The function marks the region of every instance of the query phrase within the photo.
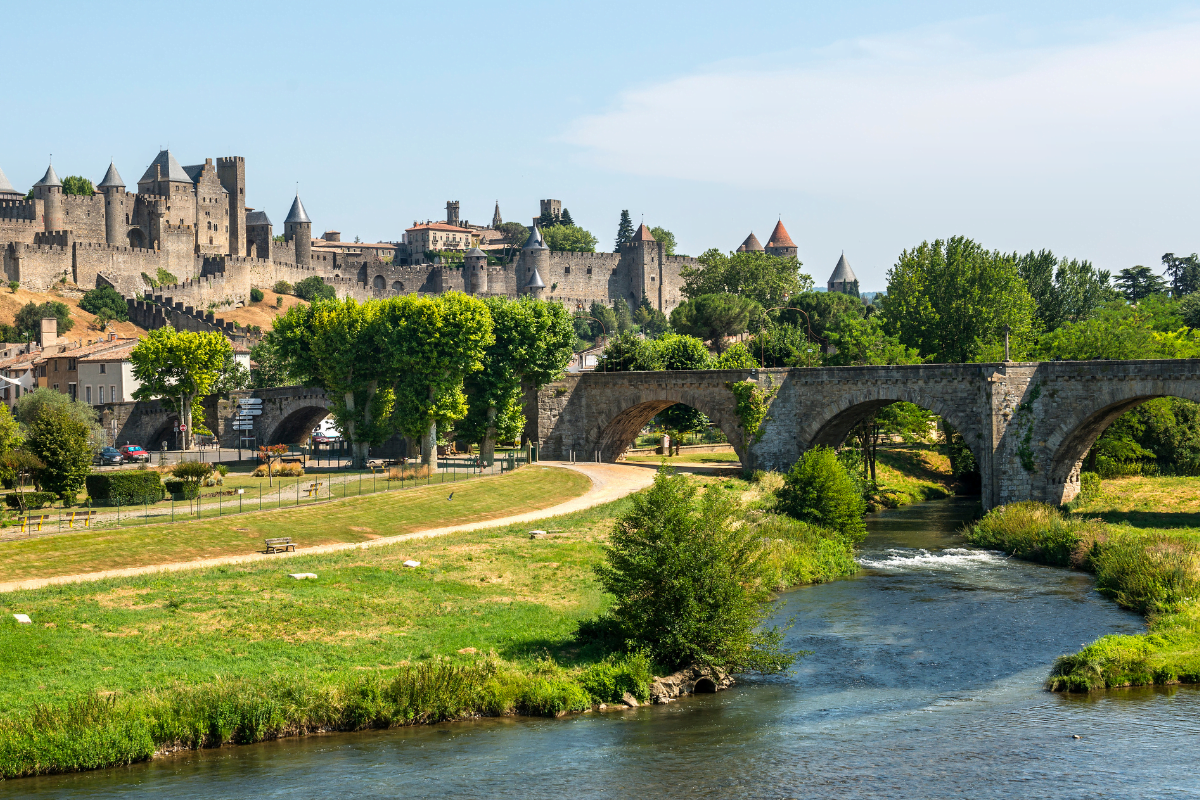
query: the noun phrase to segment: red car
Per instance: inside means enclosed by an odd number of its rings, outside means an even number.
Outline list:
[[[147,462],[151,459],[149,453],[139,446],[135,445],[126,445],[118,448],[125,461],[134,461]]]

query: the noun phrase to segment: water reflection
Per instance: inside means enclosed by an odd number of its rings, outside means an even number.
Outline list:
[[[1087,576],[1024,563],[965,546],[955,532],[974,512],[973,504],[952,500],[872,516],[859,577],[791,592],[782,598],[777,618],[791,622],[790,643],[815,652],[788,675],[750,680],[734,691],[699,697],[665,707],[583,715],[564,720],[492,719],[405,730],[326,736],[175,756],[124,769],[0,784],[0,794],[34,797],[209,798],[240,797],[558,797],[1077,798],[1200,798],[1200,781],[1188,764],[1200,741],[1200,693],[1193,689],[1127,690],[1088,696],[1051,695],[1040,688],[1054,657],[1107,632],[1139,632],[1143,621],[1098,596]]]

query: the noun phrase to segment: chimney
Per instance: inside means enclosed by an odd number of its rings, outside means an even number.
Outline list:
[[[41,344],[43,349],[53,347],[57,342],[57,319],[53,317],[49,318],[43,318],[41,321]]]
[[[113,331],[114,332],[110,332],[109,341],[115,341],[118,337],[118,336],[117,332]]]

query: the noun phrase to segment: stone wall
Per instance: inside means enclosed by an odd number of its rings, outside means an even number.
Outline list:
[[[201,332],[220,332],[235,342],[250,348],[260,340],[260,335],[250,333],[247,329],[235,327],[233,322],[216,317],[214,313],[188,305],[169,296],[157,295],[153,301],[126,299],[130,321],[148,331],[170,325],[177,330]]]
[[[73,272],[74,282],[83,289],[89,290],[103,283],[111,286],[125,296],[139,296],[149,287],[142,277],[143,273],[153,277],[164,263],[163,252],[102,243],[75,241],[74,246],[74,257]]]
[[[76,240],[99,242],[106,242],[104,199],[102,195],[95,194],[91,195],[63,195],[64,228],[72,231]]]
[[[13,242],[4,251],[4,269],[6,280],[18,280],[24,288],[31,291],[47,291],[64,276],[71,277],[73,270],[73,261],[72,248],[67,246],[26,244]]]

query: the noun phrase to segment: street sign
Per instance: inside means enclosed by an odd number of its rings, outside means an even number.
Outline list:
[[[179,427],[180,432],[181,431],[185,431],[187,430],[187,426],[185,424],[181,424]]]
[[[243,408],[240,408],[237,413],[238,416],[256,416],[262,414],[262,409],[255,407],[247,407]]]
[[[238,425],[236,423],[233,427],[233,430],[242,430],[249,431],[253,430],[253,426],[245,425]]]
[[[263,401],[261,398],[247,398],[243,399],[239,399],[238,403],[242,406],[252,406],[261,405]]]

